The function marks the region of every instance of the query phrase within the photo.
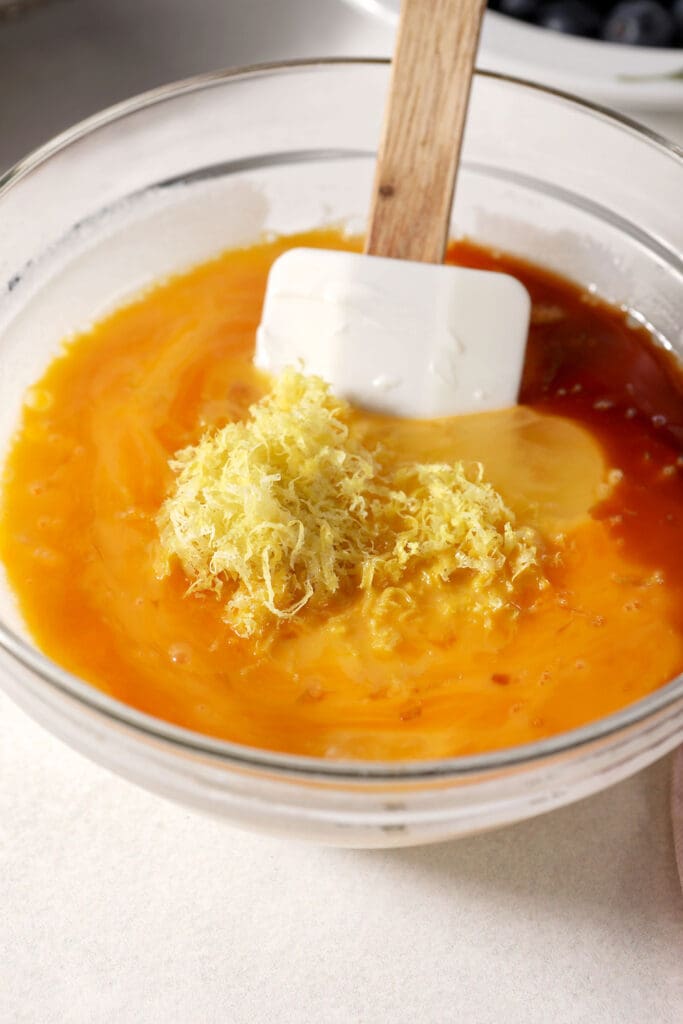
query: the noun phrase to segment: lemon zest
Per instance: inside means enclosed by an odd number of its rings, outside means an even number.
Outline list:
[[[224,618],[238,636],[251,637],[278,621],[292,619],[306,607],[321,607],[342,590],[379,591],[397,586],[416,568],[443,582],[467,573],[472,590],[472,609],[488,615],[508,603],[518,577],[537,571],[538,559],[535,531],[516,525],[514,515],[486,478],[481,464],[409,464],[387,469],[385,451],[370,451],[352,434],[350,405],[332,395],[327,383],[289,368],[274,381],[272,391],[250,408],[248,418],[205,433],[199,443],[177,452],[170,464],[175,477],[173,488],[157,516],[160,544],[155,566],[158,577],[168,576],[176,558],[190,582],[188,592],[211,591],[225,600]]]

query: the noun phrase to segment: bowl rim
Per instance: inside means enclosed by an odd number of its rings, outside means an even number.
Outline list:
[[[242,770],[278,772],[285,776],[313,778],[328,782],[418,782],[422,780],[455,779],[508,769],[527,768],[546,760],[586,749],[631,727],[640,726],[683,699],[683,673],[656,691],[616,712],[585,725],[538,741],[475,755],[429,760],[370,761],[359,759],[329,759],[265,750],[216,738],[167,722],[127,705],[62,668],[0,621],[0,648],[59,693],[119,725],[193,755],[200,754]],[[0,176],[0,197],[56,154],[98,130],[145,108],[234,80],[253,79],[332,67],[351,69],[364,66],[388,66],[389,58],[354,58],[334,57],[263,63],[215,71],[193,76],[146,91],[109,107],[63,131],[19,161]],[[477,70],[476,77],[503,82],[549,95],[630,130],[642,140],[678,160],[683,171],[683,148],[627,117],[557,89],[501,73]]]

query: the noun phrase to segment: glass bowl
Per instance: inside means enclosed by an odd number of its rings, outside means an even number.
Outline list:
[[[83,327],[151,281],[268,232],[289,232],[336,222],[363,228],[389,70],[387,62],[363,60],[298,63],[213,74],[151,92],[90,119],[54,140],[0,179],[0,459],[17,424],[24,391],[39,375],[67,333]],[[503,825],[585,796],[631,774],[676,746],[683,734],[683,677],[607,718],[547,740],[484,755],[426,762],[327,761],[248,748],[185,731],[122,705],[54,664],[34,647],[5,582],[0,584],[0,683],[27,712],[81,752],[153,791],[241,826],[338,845],[374,847],[425,843]],[[683,223],[677,213],[683,179],[683,154],[635,125],[564,95],[499,75],[476,75],[453,216],[453,232],[526,257],[580,281],[650,324],[661,342],[682,355]]]

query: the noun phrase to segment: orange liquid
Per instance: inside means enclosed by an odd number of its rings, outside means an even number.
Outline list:
[[[401,450],[422,458],[490,457],[493,481],[521,518],[535,517],[546,538],[544,569],[551,584],[544,592],[520,591],[518,616],[502,613],[490,629],[466,614],[466,580],[426,589],[412,582],[413,607],[349,598],[283,628],[267,648],[235,637],[221,619],[221,604],[214,596],[186,595],[187,582],[178,571],[162,582],[154,577],[155,516],[172,482],[167,460],[178,449],[199,439],[206,427],[244,416],[265,385],[250,363],[267,272],[273,259],[290,244],[346,245],[338,235],[324,232],[232,252],[158,288],[69,344],[30,394],[20,431],[7,465],[0,525],[0,552],[29,630],[46,655],[111,695],[152,715],[212,735],[267,749],[332,757],[431,758],[490,750],[538,739],[604,716],[664,684],[683,668],[683,522],[683,494],[675,433],[682,405],[669,369],[653,354],[641,332],[629,330],[614,311],[587,302],[573,287],[515,261],[497,260],[464,243],[451,253],[461,263],[509,268],[531,288],[538,315],[529,346],[524,395],[529,407],[518,454],[523,464],[527,443],[542,447],[543,413],[562,413],[577,424],[567,435],[579,454],[573,469],[551,450],[541,465],[561,482],[563,470],[570,474],[559,514],[548,495],[536,502],[546,480],[522,482],[496,450],[512,421],[481,417],[416,424],[362,416],[369,436],[392,439]],[[602,502],[589,500],[588,476],[600,463],[623,470],[625,476]],[[652,401],[661,406],[670,431],[651,426]],[[616,371],[607,357],[612,344],[623,354]],[[585,426],[600,442],[586,441]]]

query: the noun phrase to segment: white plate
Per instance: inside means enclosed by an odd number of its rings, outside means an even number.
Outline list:
[[[681,111],[683,120],[683,49],[626,46],[570,36],[524,23],[492,11],[486,11],[478,67],[527,78],[623,110]],[[397,22],[400,0],[346,0],[351,4],[380,19],[391,29]]]

